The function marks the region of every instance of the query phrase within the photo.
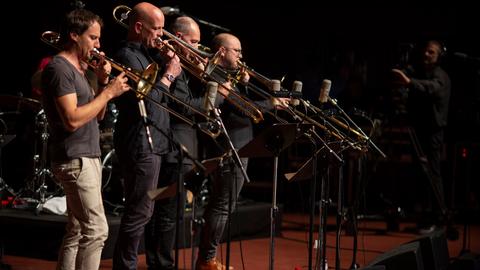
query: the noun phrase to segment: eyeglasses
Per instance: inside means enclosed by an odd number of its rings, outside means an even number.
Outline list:
[[[238,54],[242,54],[242,49],[232,48],[227,48],[226,46],[226,49],[232,50],[236,52]]]

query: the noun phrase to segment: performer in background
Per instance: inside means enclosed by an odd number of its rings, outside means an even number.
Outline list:
[[[96,93],[89,83],[86,76],[87,61],[92,57],[92,50],[99,48],[102,22],[100,17],[84,9],[77,9],[68,13],[63,30],[60,34],[62,50],[47,64],[42,73],[43,105],[49,124],[49,151],[52,169],[56,179],[61,183],[66,194],[68,218],[65,234],[60,248],[57,269],[98,269],[104,242],[108,236],[108,226],[103,206],[101,188],[101,170],[98,119],[102,118],[108,101],[128,90],[127,78],[123,72],[109,83],[109,77],[111,65],[99,58],[94,65],[98,81],[102,86]]]
[[[174,269],[174,259],[172,255],[172,251],[175,243],[175,239],[177,212],[177,196],[162,198],[155,201],[154,213],[145,229],[145,238],[146,260],[149,269],[161,270]],[[158,186],[159,188],[168,186],[176,190],[177,180],[193,168],[193,161],[185,157],[178,165],[178,149],[167,155],[166,161],[162,166]],[[183,144],[193,158],[197,158],[198,154],[198,141],[195,128],[173,116],[170,118],[170,122],[173,139],[178,143]],[[195,92],[189,87],[190,76],[183,70],[170,87],[171,93],[194,108],[201,111],[204,103],[204,98],[200,96],[199,89]],[[201,35],[199,26],[192,18],[183,16],[175,19],[170,27],[173,34],[189,44],[193,47],[197,48],[200,41]],[[194,113],[185,106],[171,101],[169,107],[195,122]],[[180,206],[183,217],[184,204]],[[189,52],[183,52],[187,57]],[[180,201],[184,201],[183,196]],[[183,194],[183,190],[179,193]]]
[[[240,168],[236,165],[231,157],[223,159],[222,165],[213,174],[213,181],[207,207],[204,214],[205,224],[201,232],[198,259],[196,263],[197,270],[224,269],[225,267],[216,257],[216,250],[224,231],[228,215],[230,192],[232,196],[231,211],[235,210],[236,202],[245,180]],[[240,69],[239,62],[242,58],[242,48],[240,40],[232,34],[223,33],[215,36],[212,41],[212,51],[219,54],[218,65],[221,69],[215,69],[212,74],[223,86],[230,88],[233,84],[227,79],[231,76],[226,76],[225,72],[229,73],[239,81],[232,90],[248,96],[248,89],[242,86],[240,82],[247,83],[250,77],[247,71]],[[243,112],[224,99],[220,104],[221,118],[236,150],[240,149],[253,139],[252,120]],[[224,136],[218,136],[217,141],[221,148],[215,145],[205,146],[207,158],[222,156],[229,148]],[[263,111],[275,108],[271,100],[261,100],[254,103]],[[248,158],[240,158],[246,171],[248,163]],[[278,98],[281,103],[288,102],[287,98]],[[218,91],[225,91],[224,87],[220,86]]]
[[[181,69],[178,57],[170,52],[160,53],[158,40],[163,34],[165,17],[159,8],[147,2],[141,2],[134,6],[129,15],[129,26],[127,39],[117,53],[115,59],[134,70],[145,70],[150,63],[162,61],[162,68],[158,74],[156,83],[148,93],[148,98],[144,98],[146,117],[141,116],[139,109],[139,100],[133,91],[127,93],[116,100],[115,104],[118,110],[118,115],[114,135],[114,147],[120,163],[124,179],[125,195],[125,205],[113,258],[113,269],[136,269],[138,248],[140,241],[143,236],[145,226],[149,221],[154,209],[154,202],[148,197],[147,192],[156,188],[164,155],[168,153],[170,149],[168,138],[169,131],[169,116],[166,110],[153,103],[150,99],[164,103],[166,102],[163,91],[168,91],[172,83],[180,73]],[[146,132],[148,127],[150,135]]]
[[[420,157],[420,162],[424,164],[428,169],[432,183],[428,183],[428,190],[435,191],[429,195],[429,205],[423,204],[424,210],[433,204],[440,205],[441,211],[445,211],[445,199],[441,169],[442,154],[444,139],[444,131],[447,124],[449,103],[451,88],[451,84],[449,76],[440,66],[440,58],[444,53],[444,49],[440,42],[435,40],[432,40],[427,42],[423,51],[420,65],[416,66],[410,71],[404,71],[397,69],[392,70],[398,84],[408,87],[408,97],[407,108],[410,122],[413,128],[424,155]],[[440,221],[438,216],[433,213],[424,213],[420,222],[420,232],[428,232],[434,229],[434,225]]]

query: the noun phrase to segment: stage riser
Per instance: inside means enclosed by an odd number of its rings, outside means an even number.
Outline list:
[[[41,214],[37,216],[31,211],[15,209],[0,209],[0,236],[4,243],[5,250],[5,254],[19,256],[52,260],[56,260],[59,247],[60,246],[67,217],[47,214]],[[253,202],[239,206],[237,211],[232,216],[232,222],[231,235],[233,240],[266,237],[270,236],[270,214],[271,204]],[[102,259],[112,258],[114,247],[118,233],[120,221],[120,217],[108,215],[109,231],[109,237],[106,242],[102,255]],[[191,212],[187,212],[185,216],[186,220],[185,226],[181,226],[180,233],[181,239],[179,244],[180,248],[186,247],[190,246],[190,225]],[[282,212],[280,206],[280,212],[277,216],[276,221],[276,236],[280,235]],[[203,212],[203,209],[199,209],[196,214],[200,217]],[[143,243],[141,243],[140,254],[144,251]],[[198,245],[198,233],[195,239],[195,244]],[[224,242],[226,238],[224,235]]]

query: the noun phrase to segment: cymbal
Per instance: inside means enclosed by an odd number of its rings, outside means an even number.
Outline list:
[[[25,109],[36,111],[40,111],[42,109],[42,105],[39,101],[34,99],[17,96],[9,95],[0,95],[0,111],[13,111],[11,110],[21,111]]]

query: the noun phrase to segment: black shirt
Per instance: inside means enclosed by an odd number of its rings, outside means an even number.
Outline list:
[[[129,91],[115,99],[115,104],[119,112],[114,132],[114,142],[116,151],[120,155],[128,155],[132,157],[138,154],[152,153],[149,144],[143,119],[140,115],[138,105],[138,99],[134,91]],[[169,116],[167,111],[150,100],[151,99],[161,103],[165,104],[164,91],[168,91],[168,87],[160,81],[161,77],[159,71],[156,82],[148,94],[148,98],[144,98],[145,105],[149,121],[149,126],[153,143],[153,153],[158,154],[164,154],[168,152],[170,148],[168,139],[161,131],[165,132],[168,136],[169,130]],[[136,71],[142,71],[146,69],[148,65],[154,61],[149,53],[140,43],[132,42],[125,42],[120,50],[116,54],[117,61]],[[137,85],[129,78],[133,88],[136,89]]]
[[[429,70],[424,70],[420,69],[411,73],[411,84],[409,88],[408,106],[410,118],[414,126],[423,130],[435,130],[446,126],[447,124],[449,102],[451,90],[451,83],[448,75],[440,66],[436,66]]]

